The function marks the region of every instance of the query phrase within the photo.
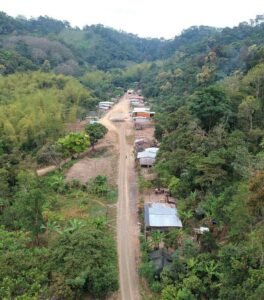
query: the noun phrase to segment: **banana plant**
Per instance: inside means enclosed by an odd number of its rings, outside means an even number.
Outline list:
[[[51,233],[51,232],[55,232],[59,234],[63,233],[62,232],[62,231],[59,225],[56,221],[49,221],[49,219],[45,226],[44,224],[41,225],[41,229],[43,229],[47,231],[49,238]]]
[[[85,223],[81,220],[75,219],[73,219],[69,221],[68,225],[64,230],[64,232],[68,232],[71,233],[85,226]]]

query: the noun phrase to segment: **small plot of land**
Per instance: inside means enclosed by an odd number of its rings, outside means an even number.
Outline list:
[[[154,137],[154,133],[155,129],[154,126],[152,127],[144,128],[140,130],[135,130],[135,139],[138,139],[142,137],[146,137],[150,138]]]
[[[112,184],[116,184],[116,176],[113,176],[114,165],[116,164],[116,160],[114,156],[110,157],[89,158],[87,157],[78,162],[69,169],[66,176],[67,180],[67,181],[74,180],[79,180],[81,183],[86,184],[90,179],[95,177],[99,175],[103,175],[107,176]]]
[[[114,217],[116,210],[116,205],[112,202],[116,202],[116,198],[117,194],[115,192],[114,197],[109,197],[109,199],[105,196],[102,198],[96,196],[88,193],[80,191],[79,193],[71,193],[71,197],[66,197],[62,199],[60,213],[65,219],[79,218],[83,218],[92,217],[112,215]]]
[[[44,218],[50,221],[54,221],[63,226],[65,225],[65,221],[72,219],[79,219],[88,220],[95,217],[103,216],[107,217],[109,221],[115,218],[116,212],[116,207],[117,193],[116,186],[111,184],[107,181],[104,186],[103,192],[99,192],[93,189],[89,190],[89,188],[81,186],[78,182],[71,181],[67,183],[64,178],[63,171],[56,171],[43,177],[43,185],[44,183],[49,191],[47,198],[47,202],[44,211]]]
[[[117,154],[115,149],[116,147],[116,135],[110,131],[95,147],[93,151],[90,152],[88,156],[84,158],[72,166],[67,172],[66,177],[67,181],[77,180],[84,184],[85,184],[91,179],[99,175],[103,175],[108,177],[111,185],[116,185],[116,176],[117,178],[116,170]]]

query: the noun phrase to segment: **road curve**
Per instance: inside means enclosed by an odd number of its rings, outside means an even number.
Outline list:
[[[137,209],[137,197],[136,178],[134,168],[133,150],[132,146],[127,143],[126,134],[131,126],[131,122],[129,121],[113,123],[109,120],[115,113],[123,113],[128,119],[129,115],[129,103],[128,99],[125,95],[118,104],[113,107],[101,120],[100,122],[105,125],[108,129],[116,132],[118,136],[119,144],[118,191],[119,191],[117,217],[117,234],[119,269],[120,297],[123,300],[139,300],[139,289],[137,267],[137,260],[139,243],[138,242]]]

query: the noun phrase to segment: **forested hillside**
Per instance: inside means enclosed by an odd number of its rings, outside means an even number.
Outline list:
[[[64,23],[46,18],[28,21],[23,19],[15,20],[1,13],[0,30],[1,47],[0,54],[0,181],[0,299],[80,299],[83,295],[102,298],[118,289],[117,255],[113,231],[109,229],[104,208],[116,201],[116,187],[110,184],[108,178],[102,175],[85,185],[77,181],[66,181],[65,173],[69,165],[42,178],[36,177],[36,170],[42,166],[53,164],[57,166],[65,159],[73,157],[86,150],[106,133],[105,128],[94,137],[91,131],[90,136],[85,132],[69,132],[69,124],[77,122],[96,108],[100,96],[107,98],[115,94],[115,88],[111,85],[101,88],[91,80],[87,81],[87,74],[82,79],[76,76],[83,74],[89,67],[82,67],[83,62],[76,51],[53,37],[70,26]]]
[[[133,63],[138,63],[144,60],[154,60],[159,58],[168,56],[166,47],[169,42],[157,39],[146,39],[140,38],[135,35],[119,31],[99,25],[86,26],[82,29],[76,28],[72,28],[68,22],[62,22],[46,17],[40,17],[36,19],[27,20],[21,17],[15,19],[8,16],[4,13],[0,13],[0,18],[0,63],[2,64],[1,73],[8,74],[18,70],[32,70],[49,67],[57,73],[61,73],[67,75],[79,75],[89,68],[95,67],[105,71],[115,68],[123,68]]]
[[[118,289],[117,259],[114,233],[108,228],[106,218],[95,211],[92,202],[111,204],[115,201],[115,189],[104,176],[97,178],[86,186],[76,182],[65,182],[64,169],[42,178],[36,176],[36,169],[41,165],[55,163],[84,151],[94,142],[87,132],[69,133],[67,125],[89,114],[100,100],[120,95],[129,87],[140,88],[156,113],[155,137],[161,145],[155,169],[158,177],[150,184],[169,188],[175,198],[184,224],[183,230],[171,233],[164,241],[167,248],[175,247],[172,269],[164,269],[160,278],[155,278],[147,254],[140,271],[147,278],[154,297],[165,300],[178,299],[264,299],[264,233],[263,229],[264,207],[264,29],[263,15],[233,28],[190,27],[172,40],[146,39],[99,25],[87,26],[82,29],[71,27],[69,23],[43,17],[28,20],[23,17],[12,18],[0,12],[0,236],[0,299],[80,299],[85,293],[101,299]],[[199,240],[194,239],[193,228],[206,225],[211,231],[201,236]],[[66,209],[81,213],[72,216],[65,213]],[[144,250],[148,255],[149,245],[144,244]]]
[[[154,270],[150,260],[145,257],[140,271],[148,279],[152,290],[159,293],[158,299],[262,299],[264,294],[264,263],[263,259],[264,233],[264,197],[263,193],[264,163],[263,159],[264,133],[264,62],[264,23],[256,22],[251,25],[243,23],[232,29],[215,30],[206,37],[195,41],[195,33],[205,29],[194,28],[184,32],[179,39],[183,40],[186,33],[188,37],[193,32],[194,44],[187,44],[176,50],[175,55],[166,61],[134,67],[134,79],[151,100],[152,108],[157,110],[155,135],[160,143],[160,150],[155,167],[157,178],[151,184],[169,188],[175,198],[183,223],[183,228],[161,236],[164,240],[165,247],[175,249],[171,269],[164,268],[159,279],[154,279]],[[197,237],[193,228],[209,227],[210,232]],[[143,253],[149,253],[151,246],[143,243]]]

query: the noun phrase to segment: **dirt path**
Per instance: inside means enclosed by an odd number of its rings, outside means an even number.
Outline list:
[[[138,250],[139,248],[138,235],[139,231],[137,223],[137,196],[136,177],[134,169],[134,160],[132,150],[132,146],[127,143],[126,134],[131,131],[132,125],[130,121],[112,123],[109,119],[118,113],[123,113],[128,119],[129,115],[129,103],[128,98],[124,97],[112,110],[107,113],[101,121],[109,130],[114,131],[118,134],[119,144],[119,163],[118,186],[119,191],[117,225],[117,240],[118,244],[119,266],[120,290],[121,294],[120,299],[125,300],[139,300],[139,295],[137,265]]]

